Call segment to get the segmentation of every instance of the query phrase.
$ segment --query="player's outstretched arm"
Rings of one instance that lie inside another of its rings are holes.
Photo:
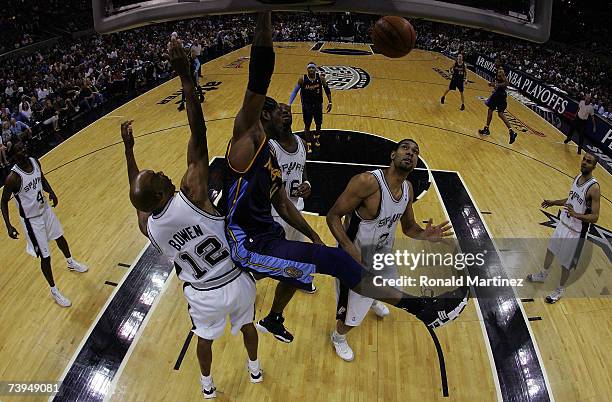
[[[191,134],[188,144],[187,153],[187,170],[181,181],[181,190],[185,193],[189,200],[199,207],[212,213],[212,205],[209,200],[208,193],[209,158],[208,154],[205,119],[198,98],[191,68],[189,61],[180,41],[174,39],[170,44],[169,54],[172,66],[180,78],[182,87],[185,97],[187,113]]]
[[[260,117],[264,104],[266,95],[274,68],[275,57],[273,49],[271,21],[271,12],[263,12],[258,14],[256,28],[250,56],[248,85],[242,106],[235,119],[233,133],[233,139],[237,140],[248,134],[256,127],[260,125]]]
[[[21,185],[19,176],[13,172],[11,172],[5,181],[2,195],[0,203],[0,207],[1,211],[8,233],[9,237],[16,239],[18,238],[18,233],[16,229],[11,225],[10,220],[9,212],[8,203],[12,194],[19,190]]]
[[[306,236],[314,243],[324,244],[315,230],[308,224],[301,213],[296,208],[292,202],[288,198],[283,184],[276,192],[271,200],[275,209],[283,220]]]
[[[133,120],[126,121],[121,124],[121,133],[124,144],[128,175],[130,187],[133,186],[140,171],[136,162],[133,150],[134,142],[133,134],[131,125]],[[147,221],[150,214],[137,210],[137,214],[139,229],[144,236],[148,237],[147,228]]]
[[[326,216],[327,225],[340,246],[358,262],[363,263],[360,250],[357,249],[347,235],[341,220],[343,216],[352,214],[366,199],[376,192],[378,185],[375,177],[369,173],[361,173],[351,178],[351,179],[344,191],[338,198]]]
[[[541,204],[541,205],[543,208],[547,208],[550,206],[564,206],[567,201],[567,198],[563,199],[557,200],[549,200],[545,199]]]
[[[430,218],[425,229],[424,229],[415,221],[412,203],[413,205],[413,193],[411,185],[409,189],[410,195],[409,194],[410,199],[405,211],[400,220],[402,228],[402,232],[407,236],[411,238],[420,240],[439,241],[446,237],[452,236],[454,234],[451,230],[451,226],[447,220],[438,225],[433,225],[433,219]]]

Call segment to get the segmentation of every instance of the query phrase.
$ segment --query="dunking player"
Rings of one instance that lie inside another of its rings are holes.
[[[276,101],[266,95],[274,67],[275,58],[272,45],[271,14],[267,12],[259,14],[250,59],[248,84],[242,107],[235,119],[233,134],[226,153],[227,172],[223,182],[227,208],[226,233],[231,250],[231,256],[238,266],[259,275],[268,276],[304,289],[309,289],[314,273],[326,274],[338,278],[342,284],[365,296],[381,295],[380,299],[414,314],[429,327],[441,326],[456,318],[466,305],[468,288],[461,288],[437,298],[418,298],[389,287],[381,288],[375,286],[372,274],[343,250],[324,246],[318,234],[312,229],[290,201],[282,187],[282,175],[276,159],[271,153],[267,136],[280,136],[284,125],[281,111]],[[275,222],[271,214],[272,203],[281,218],[309,238],[314,244],[286,240],[282,227]],[[282,311],[291,298],[289,294],[285,299],[275,298],[276,304],[272,306],[271,333],[284,333]],[[441,227],[436,227],[438,236],[442,233]]]
[[[302,77],[300,77],[290,97],[289,104],[291,106],[299,90],[301,96],[303,117],[305,125],[304,131],[309,153],[311,152],[312,140],[310,129],[313,118],[315,122],[314,147],[320,147],[320,132],[322,125],[323,115],[322,111],[323,99],[322,93],[324,90],[328,100],[326,111],[328,114],[332,109],[331,91],[325,79],[317,71],[316,63],[310,62],[307,67],[307,73]]]
[[[223,334],[226,324],[226,318],[229,314],[232,333],[242,332],[249,360],[247,364],[251,382],[256,383],[264,380],[257,356],[258,335],[252,321],[254,317],[255,285],[252,277],[235,266],[229,256],[229,249],[224,233],[224,219],[215,209],[208,196],[208,156],[205,121],[197,98],[191,67],[180,44],[176,39],[170,47],[171,62],[181,81],[186,98],[187,112],[191,133],[187,151],[187,170],[182,179],[179,193],[175,195],[175,187],[169,178],[162,173],[149,170],[139,170],[133,152],[134,141],[130,122],[123,123],[121,129],[125,150],[130,188],[130,199],[137,212],[140,230],[158,250],[173,262],[179,278],[184,282],[184,294],[187,299],[194,332],[198,336],[197,355],[200,366],[202,391],[206,399],[216,397],[216,389],[211,374],[212,342]]]
[[[548,276],[549,270],[555,255],[562,268],[562,273],[559,287],[546,297],[546,302],[555,303],[562,297],[565,291],[565,286],[571,271],[576,267],[591,224],[598,222],[600,206],[600,186],[592,174],[599,159],[591,153],[586,153],[581,163],[581,173],[573,180],[571,189],[567,198],[558,200],[544,200],[541,205],[544,209],[550,206],[561,206],[565,208],[561,213],[559,224],[555,230],[549,243],[544,263],[544,269],[537,273],[529,274],[527,278],[533,282],[544,282]]]
[[[25,146],[20,142],[16,142],[10,151],[15,163],[5,182],[1,202],[1,210],[9,237],[16,240],[19,234],[15,228],[11,225],[8,206],[9,199],[13,194],[17,205],[26,236],[27,245],[26,250],[28,254],[40,258],[42,272],[50,287],[51,294],[57,304],[63,307],[71,307],[71,301],[63,295],[56,286],[53,275],[48,241],[55,240],[66,259],[68,268],[73,271],[81,273],[88,271],[88,267],[73,259],[67,242],[63,235],[63,229],[57,217],[49,205],[43,191],[48,193],[53,207],[57,206],[59,200],[44,175],[39,161],[28,156]]]
[[[461,102],[462,102],[460,110],[465,110],[464,99],[464,86],[467,82],[467,70],[465,65],[463,61],[463,55],[459,53],[456,61],[449,71],[453,74],[450,82],[449,87],[441,98],[441,103],[444,104],[445,102],[445,97],[449,91],[457,89],[459,90],[461,97]]]
[[[507,95],[506,90],[508,83],[505,73],[502,67],[497,68],[497,74],[495,80],[489,83],[489,85],[494,87],[493,93],[485,102],[488,108],[487,122],[483,129],[478,131],[482,135],[490,135],[489,126],[492,119],[493,111],[497,110],[499,116],[509,130],[509,135],[510,139],[508,143],[512,144],[517,138],[517,134],[512,129],[504,114],[507,107]]]
[[[359,174],[354,176],[327,215],[327,223],[339,246],[359,262],[367,266],[375,253],[392,253],[397,223],[401,222],[402,232],[408,237],[433,241],[452,235],[448,221],[433,227],[431,219],[424,230],[415,220],[412,206],[413,191],[407,177],[417,164],[420,146],[413,140],[405,139],[398,143],[397,147],[390,155],[391,163],[389,167]],[[337,325],[331,336],[332,343],[339,357],[346,361],[353,361],[354,353],[347,341],[347,332],[360,325],[370,308],[381,318],[389,314],[388,308],[380,302],[356,293],[337,281]],[[343,225],[341,221],[343,216],[347,216]]]

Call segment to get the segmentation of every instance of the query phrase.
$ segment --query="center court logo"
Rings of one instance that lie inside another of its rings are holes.
[[[341,90],[362,89],[368,86],[371,80],[369,73],[361,68],[339,65],[334,66],[320,66],[318,71],[324,75],[330,88],[334,90]]]

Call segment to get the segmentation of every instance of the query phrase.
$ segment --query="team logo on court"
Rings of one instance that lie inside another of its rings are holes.
[[[223,67],[226,68],[241,68],[244,63],[251,58],[247,56],[243,56],[245,57],[241,57],[225,66]]]
[[[587,238],[602,249],[608,258],[612,263],[612,231],[609,230],[594,224],[590,224],[589,231],[587,234]],[[546,211],[542,210],[541,211],[548,219],[548,221],[539,223],[542,225],[551,228],[555,228],[559,225],[561,210],[558,211],[556,215],[554,215]]]
[[[223,83],[219,81],[210,81],[200,86],[203,93],[213,91],[218,89],[218,87]],[[174,92],[170,95],[156,103],[158,104],[166,104],[180,97],[182,93],[182,89],[181,89]],[[180,99],[174,103],[180,103]]]
[[[288,276],[292,278],[301,278],[303,275],[303,271],[294,267],[287,267],[289,268],[285,268],[285,272],[287,275]]]
[[[546,135],[542,132],[535,129],[529,126],[525,123],[520,120],[517,116],[513,114],[507,109],[504,113],[508,121],[513,129],[520,132],[525,133],[530,133],[539,137],[545,137]],[[478,99],[484,102],[489,98],[477,95],[477,99]]]
[[[362,69],[357,67],[341,66],[321,66],[317,69],[324,75],[330,88],[330,89],[339,90],[362,89],[368,86],[371,79],[369,73]]]

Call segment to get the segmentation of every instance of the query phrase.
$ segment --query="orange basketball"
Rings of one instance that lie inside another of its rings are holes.
[[[374,47],[376,51],[390,58],[399,58],[405,56],[415,47],[416,39],[416,33],[409,21],[401,17],[395,16],[384,16],[375,23],[371,36],[373,41]]]

